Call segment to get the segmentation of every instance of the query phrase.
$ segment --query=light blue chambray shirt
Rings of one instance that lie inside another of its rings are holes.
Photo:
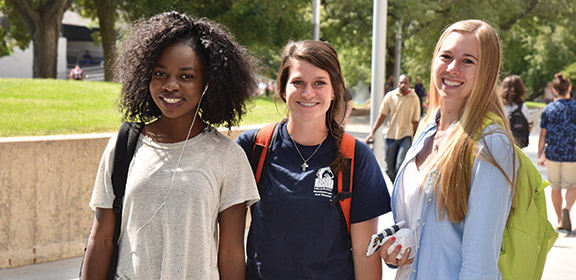
[[[468,210],[464,219],[459,223],[451,223],[446,217],[440,221],[433,192],[424,193],[425,197],[421,200],[424,204],[418,221],[406,221],[410,224],[416,224],[418,241],[418,247],[410,273],[410,279],[502,279],[498,263],[503,233],[511,204],[511,188],[506,178],[496,166],[480,158],[476,158],[473,165],[468,203]],[[509,178],[517,169],[518,164],[509,141],[502,133],[493,133],[486,136],[484,141],[477,141],[481,152],[487,148],[491,151],[496,161],[506,173]],[[433,137],[437,129],[437,122],[433,121],[427,124],[408,152],[397,177],[392,196],[392,207],[395,221],[398,222],[396,210],[398,205],[406,202],[397,197],[398,188],[402,187],[401,179],[407,163],[414,159],[423,147],[427,138]],[[495,123],[486,128],[484,132],[500,128]],[[431,185],[432,174],[426,180],[425,184]],[[407,270],[410,266],[398,269]]]

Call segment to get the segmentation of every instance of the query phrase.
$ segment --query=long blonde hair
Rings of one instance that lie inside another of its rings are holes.
[[[479,44],[479,60],[473,88],[465,103],[459,117],[449,135],[445,136],[445,148],[432,164],[438,172],[434,173],[434,195],[441,219],[446,215],[451,222],[461,222],[467,212],[468,197],[470,192],[471,170],[473,163],[473,157],[479,157],[486,160],[496,166],[507,178],[513,188],[513,180],[507,176],[505,171],[498,165],[490,151],[486,148],[480,155],[475,143],[487,135],[482,132],[485,119],[501,125],[497,132],[503,133],[509,139],[509,143],[514,143],[504,112],[501,98],[498,94],[497,84],[499,76],[501,57],[500,41],[495,31],[488,23],[478,20],[466,20],[457,22],[445,29],[436,45],[433,60],[437,57],[443,42],[450,33],[454,32],[469,33],[475,36]],[[440,96],[433,78],[435,73],[432,65],[430,84],[430,106],[423,123],[428,123],[434,119],[440,106]]]

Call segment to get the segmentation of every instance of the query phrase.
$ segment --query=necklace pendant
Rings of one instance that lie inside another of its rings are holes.
[[[301,166],[303,172],[306,171],[309,166],[305,161]]]

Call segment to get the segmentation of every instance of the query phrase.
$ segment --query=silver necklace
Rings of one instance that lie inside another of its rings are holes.
[[[319,149],[326,138],[328,136],[326,135],[322,141],[317,147],[311,155],[306,159],[304,159],[304,158],[292,136],[289,135],[289,136],[293,143],[299,155],[303,161],[304,162],[300,165],[301,167],[303,172],[306,171],[309,166],[307,163],[315,154]]]

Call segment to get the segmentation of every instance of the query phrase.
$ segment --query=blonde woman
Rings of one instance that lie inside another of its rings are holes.
[[[397,279],[501,279],[498,262],[503,232],[512,201],[512,188],[516,170],[516,158],[513,146],[514,141],[508,129],[501,99],[496,88],[501,60],[500,44],[496,33],[489,24],[478,20],[467,20],[455,23],[446,29],[437,43],[432,62],[430,84],[430,109],[421,123],[418,136],[407,155],[396,180],[392,200],[395,221],[405,220],[408,227],[413,230],[417,241],[411,260],[406,253],[398,260],[398,248],[389,255],[386,250],[380,250],[384,261],[390,266],[398,266]]]

